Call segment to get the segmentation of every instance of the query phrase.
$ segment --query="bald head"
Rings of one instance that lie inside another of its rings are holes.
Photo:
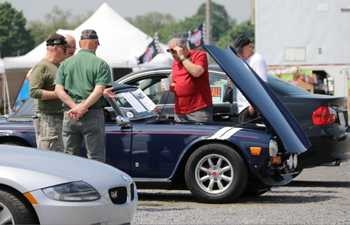
[[[65,37],[67,44],[67,46],[66,57],[70,57],[70,56],[74,55],[76,48],[76,41],[74,37],[70,35],[66,35]]]
[[[89,50],[93,52],[95,52],[96,51],[99,44],[98,40],[96,39],[82,39],[84,40],[80,40],[79,43],[81,49]]]
[[[169,49],[172,49],[176,47],[177,46],[182,48],[187,49],[187,40],[182,38],[172,38],[168,43],[168,44]]]

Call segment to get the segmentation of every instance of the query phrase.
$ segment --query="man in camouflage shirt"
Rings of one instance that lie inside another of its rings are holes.
[[[64,36],[57,34],[51,34],[46,41],[47,49],[46,56],[32,69],[30,77],[30,96],[35,99],[35,111],[34,124],[36,132],[36,136],[37,146],[41,149],[59,151],[63,151],[62,131],[63,117],[63,110],[62,103],[55,93],[55,79],[58,66],[66,57],[66,41]]]

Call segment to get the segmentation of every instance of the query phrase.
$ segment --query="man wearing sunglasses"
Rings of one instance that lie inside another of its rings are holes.
[[[208,63],[207,56],[205,52],[201,50],[189,50],[187,46],[187,40],[179,38],[174,38],[169,41],[168,45],[169,49],[168,50],[172,55],[174,59],[172,66],[172,80],[170,83],[170,90],[174,92],[175,96],[175,120],[178,122],[208,122],[212,121],[212,98],[209,84]]]
[[[55,34],[50,35],[46,41],[46,49],[47,47],[46,55],[38,64],[34,66],[30,74],[30,96],[35,99],[35,108],[34,125],[36,132],[36,138],[37,146],[41,149],[59,151],[63,151],[62,132],[63,110],[61,102],[55,93],[55,82],[56,74],[59,64],[66,58],[66,45],[67,43],[64,36],[55,33]]]

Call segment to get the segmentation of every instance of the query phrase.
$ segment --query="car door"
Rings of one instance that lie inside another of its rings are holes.
[[[132,132],[132,128],[122,127],[118,125],[113,121],[108,121],[105,126],[106,140],[106,162],[111,165],[131,175],[132,177],[131,160],[131,156],[132,148],[131,150]]]
[[[165,179],[170,177],[174,170],[184,150],[189,142],[195,138],[192,133],[181,130],[181,128],[173,124],[155,124],[133,123],[132,156],[132,164],[133,172],[132,170],[133,177],[140,178],[161,178]]]

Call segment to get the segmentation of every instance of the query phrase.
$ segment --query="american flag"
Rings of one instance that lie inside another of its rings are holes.
[[[188,39],[189,46],[191,49],[196,48],[197,48],[203,45],[204,43],[204,39],[203,24],[202,24],[195,29],[190,31],[189,30]]]
[[[156,41],[154,38],[152,41],[147,47],[144,53],[139,57],[138,58],[138,64],[141,64],[149,62],[159,53],[159,51],[157,47]]]

